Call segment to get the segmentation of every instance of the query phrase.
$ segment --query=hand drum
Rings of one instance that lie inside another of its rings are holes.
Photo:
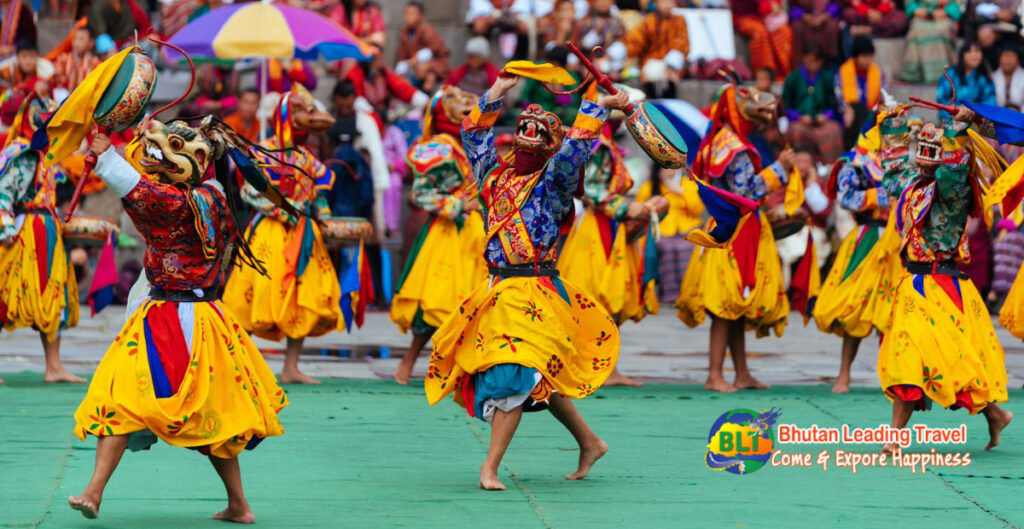
[[[157,71],[151,59],[138,49],[127,55],[114,77],[106,88],[92,116],[103,134],[123,132],[140,121],[150,100],[156,85]],[[64,222],[68,222],[79,201],[84,185],[97,162],[97,157],[91,153],[86,157],[83,173],[65,215]]]

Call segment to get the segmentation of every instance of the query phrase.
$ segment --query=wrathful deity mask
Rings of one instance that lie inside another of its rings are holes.
[[[166,124],[156,120],[148,120],[141,125],[139,133],[142,150],[140,165],[149,172],[160,176],[170,183],[185,183],[194,185],[202,179],[216,153],[214,143],[198,130],[190,127],[180,121],[174,121]]]
[[[941,145],[943,130],[928,122],[917,134],[917,144],[915,161],[918,167],[924,170],[929,170],[933,171],[937,168],[941,161],[942,145]]]
[[[540,154],[546,157],[552,156],[561,146],[565,133],[559,119],[555,114],[543,110],[539,105],[530,104],[518,119],[514,141],[514,150]]]

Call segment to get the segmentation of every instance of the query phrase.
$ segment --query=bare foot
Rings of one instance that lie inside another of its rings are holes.
[[[58,369],[60,370],[48,371],[44,374],[44,382],[49,383],[85,383],[86,379],[76,376],[62,368]]]
[[[985,450],[990,450],[999,444],[1002,430],[1013,420],[1013,415],[1010,411],[999,408],[998,413],[991,414],[995,416],[986,415],[990,437],[990,442],[985,446]]]
[[[415,363],[415,358],[413,358],[411,362],[407,362],[404,357],[397,367],[394,373],[394,380],[400,385],[408,385],[410,380],[412,371]]]
[[[705,383],[704,390],[728,393],[736,392],[738,388],[730,384],[723,378],[719,377],[713,378],[709,376]]]
[[[314,379],[305,374],[297,370],[293,372],[286,372],[282,371],[278,378],[280,383],[285,384],[321,384],[322,382],[316,379]]]
[[[615,369],[602,386],[619,386],[642,387],[643,383],[630,378],[623,375],[616,370]]]
[[[496,470],[482,466],[480,475],[479,488],[486,490],[506,490],[506,487],[498,479]]]
[[[67,500],[70,507],[74,510],[81,512],[84,517],[88,519],[95,519],[98,517],[99,507],[99,500],[94,499],[91,495],[84,493],[79,497],[71,496]]]
[[[886,455],[892,456],[896,450],[898,446],[896,443],[885,443],[882,449],[882,453]]]
[[[847,375],[840,375],[837,379],[831,391],[832,393],[836,394],[840,394],[849,393],[850,389],[850,377]]]
[[[213,519],[245,524],[253,524],[255,518],[253,512],[247,508],[235,508],[229,507],[229,508],[214,514]]]
[[[738,376],[734,382],[734,386],[739,390],[753,389],[760,390],[767,390],[771,387],[762,383],[756,379],[750,376],[741,378]]]
[[[566,476],[566,480],[578,480],[586,477],[594,463],[608,452],[608,446],[603,440],[597,439],[597,442],[587,447],[581,446],[578,468],[577,471]]]

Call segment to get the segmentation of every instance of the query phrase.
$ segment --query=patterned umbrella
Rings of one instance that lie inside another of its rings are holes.
[[[183,27],[170,39],[170,43],[178,46],[194,57],[201,58],[237,59],[254,57],[271,58],[295,57],[302,59],[314,59],[321,56],[330,61],[346,58],[367,59],[373,50],[349,31],[314,11],[277,4],[265,0],[261,2],[234,4],[215,9],[197,18]],[[173,60],[180,59],[180,54],[168,50],[168,56]]]

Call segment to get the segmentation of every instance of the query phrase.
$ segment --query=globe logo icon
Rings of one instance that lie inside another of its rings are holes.
[[[770,460],[774,444],[774,432],[773,427],[782,410],[772,409],[760,412],[747,409],[736,409],[726,412],[717,419],[710,429],[705,462],[709,469],[716,471],[724,471],[739,475],[753,473]]]

